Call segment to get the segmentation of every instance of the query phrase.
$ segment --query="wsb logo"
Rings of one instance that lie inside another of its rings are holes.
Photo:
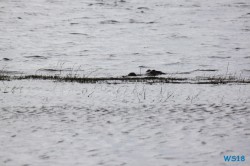
[[[243,155],[241,156],[224,156],[224,161],[227,162],[244,162],[245,160],[245,156]]]

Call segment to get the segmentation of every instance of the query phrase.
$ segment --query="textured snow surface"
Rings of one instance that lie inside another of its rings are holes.
[[[250,45],[249,41],[250,35],[250,0],[211,0],[207,1],[193,0],[129,0],[122,2],[115,0],[76,0],[72,1],[62,0],[1,0],[0,5],[0,66],[5,70],[15,72],[22,72],[32,74],[36,72],[49,72],[57,70],[69,71],[77,70],[79,75],[104,76],[118,76],[127,74],[131,71],[139,73],[139,66],[161,70],[168,73],[175,73],[186,72],[185,77],[224,74],[228,73],[246,77],[250,77]],[[218,70],[213,72],[198,70]],[[3,58],[11,58],[8,62]]]
[[[146,84],[95,84],[61,83],[49,81],[12,81],[10,82],[1,82],[0,97],[1,106],[0,119],[0,163],[7,166],[26,165],[36,166],[51,165],[65,166],[72,165],[86,165],[90,166],[101,165],[109,166],[116,165],[143,166],[190,165],[225,165],[223,155],[241,155],[250,156],[249,142],[250,138],[250,85],[210,85],[156,84],[152,85]],[[244,164],[249,164],[249,159]]]
[[[205,165],[220,166],[226,165],[223,155],[245,155],[246,163],[229,163],[233,165],[250,165],[250,85],[231,85],[147,84],[76,84],[47,81],[24,80],[26,81],[0,81],[0,165],[7,166],[125,166],[169,166],[176,165],[201,166]],[[249,79],[250,73],[250,0],[124,0],[0,0],[0,73],[17,74],[71,74],[90,77],[103,76],[119,76],[126,75],[130,72],[143,73],[148,69],[160,70],[172,76],[191,77],[199,76],[232,75]]]

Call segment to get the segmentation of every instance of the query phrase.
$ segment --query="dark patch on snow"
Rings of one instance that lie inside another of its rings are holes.
[[[100,24],[115,24],[119,23],[119,21],[113,20],[104,20],[106,21],[101,21]]]
[[[11,61],[13,59],[7,58],[3,58],[4,61]]]
[[[209,58],[218,59],[228,59],[232,57],[230,56],[209,56]]]
[[[34,56],[23,56],[26,58],[41,59],[48,59],[48,58],[44,56],[40,56],[36,55]]]
[[[74,35],[80,35],[89,36],[87,34],[81,33],[73,32],[69,34]]]
[[[149,8],[147,7],[139,7],[136,9],[143,10],[149,10]]]

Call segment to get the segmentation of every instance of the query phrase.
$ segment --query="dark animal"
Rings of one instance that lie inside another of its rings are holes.
[[[150,69],[146,71],[146,75],[149,76],[154,76],[166,74],[161,71],[154,70],[150,70]]]
[[[132,72],[127,75],[129,76],[138,76],[133,72]]]

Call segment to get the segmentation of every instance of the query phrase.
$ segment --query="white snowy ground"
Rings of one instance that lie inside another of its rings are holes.
[[[250,77],[250,0],[244,0],[172,0],[127,0],[123,2],[116,0],[76,0],[72,1],[64,0],[1,0],[0,5],[0,68],[8,71],[32,74],[36,72],[47,72],[52,70],[78,70],[79,74],[95,76],[119,76],[134,72],[139,72],[139,65],[169,73],[186,72],[185,77],[192,77],[198,75],[213,75],[230,73],[246,77]],[[209,73],[203,70],[217,70]],[[6,62],[3,58],[10,58]]]
[[[249,144],[250,136],[250,85],[202,85],[180,84],[156,84],[152,85],[139,83],[135,84],[85,84],[27,80],[25,81],[5,81],[0,83],[0,101],[1,105],[0,112],[0,165],[7,166],[42,166],[46,165],[59,166],[80,166],[84,165],[89,166],[103,165],[108,166],[126,165],[131,166],[147,166],[188,165],[193,166],[208,165],[250,165],[250,148]],[[233,163],[224,163],[223,155],[245,155],[247,162]]]
[[[249,85],[224,85],[156,84],[152,85],[138,84],[83,84],[57,83],[49,81],[5,81],[0,83],[0,166],[41,166],[48,165],[63,166],[74,165],[78,166],[113,165],[151,166],[176,165],[250,165],[250,94]],[[127,0],[123,2],[115,0],[0,0],[0,73],[17,74],[57,74],[62,72],[94,77],[99,76],[119,76],[134,72],[139,72],[139,66],[143,66],[142,73],[148,68],[162,71],[172,75],[188,77],[222,75],[230,74],[246,78],[250,77],[250,0],[242,0]],[[225,163],[222,155],[245,155],[247,159],[246,163]]]

